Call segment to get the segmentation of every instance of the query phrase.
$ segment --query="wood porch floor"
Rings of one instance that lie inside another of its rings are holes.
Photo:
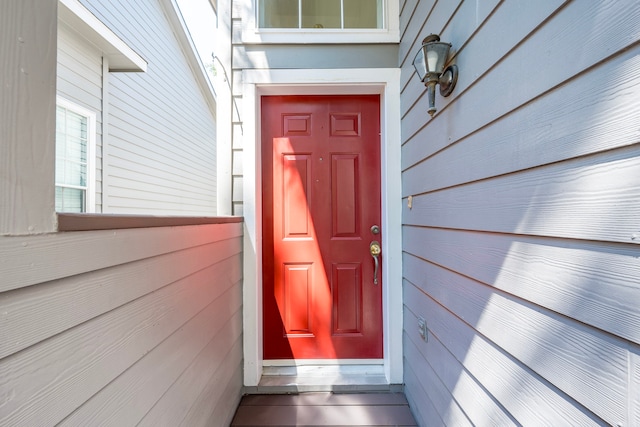
[[[345,393],[318,392],[288,395],[250,395],[244,396],[233,420],[232,426],[388,426],[413,426],[417,425],[411,413],[406,399],[402,393]]]

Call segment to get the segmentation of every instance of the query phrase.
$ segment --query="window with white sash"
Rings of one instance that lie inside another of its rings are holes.
[[[328,44],[342,43],[346,44],[369,43],[399,43],[399,0],[236,0],[241,4],[242,36],[243,43],[275,44]]]
[[[384,28],[383,0],[259,0],[258,5],[259,20],[258,24],[259,28],[286,28],[345,29],[380,29]]]
[[[96,116],[94,112],[90,111],[62,98],[58,98],[56,109],[56,157],[55,180],[55,206],[57,212],[93,212],[95,208],[95,165]]]

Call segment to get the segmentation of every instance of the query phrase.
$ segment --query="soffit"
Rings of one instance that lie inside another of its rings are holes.
[[[75,31],[82,37],[94,45],[108,58],[110,72],[145,72],[147,68],[147,62],[94,15],[80,3],[76,0],[59,0],[58,19],[66,24]]]

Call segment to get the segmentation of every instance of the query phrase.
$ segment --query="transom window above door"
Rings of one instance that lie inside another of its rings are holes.
[[[399,43],[399,0],[237,0],[242,6],[237,7],[241,10],[242,30],[242,42],[253,44],[315,44]]]
[[[258,0],[259,28],[330,29],[380,29],[384,28],[383,0]]]

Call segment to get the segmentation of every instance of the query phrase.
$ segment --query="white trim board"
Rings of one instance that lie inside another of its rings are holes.
[[[147,62],[139,55],[126,43],[121,39],[77,0],[59,0],[58,17],[61,21],[67,24],[84,38],[98,48],[109,60],[110,71],[146,72],[147,66]]]
[[[293,69],[288,70],[244,70],[242,76],[244,145],[243,149],[244,175],[243,183],[245,228],[244,235],[244,386],[257,386],[261,378],[263,365],[262,338],[262,259],[261,244],[262,240],[261,217],[262,206],[261,191],[260,130],[259,125],[261,95],[326,94],[381,94],[381,169],[382,197],[383,275],[383,298],[384,372],[389,384],[399,384],[403,382],[402,357],[402,259],[401,236],[401,166],[400,133],[400,69]]]

